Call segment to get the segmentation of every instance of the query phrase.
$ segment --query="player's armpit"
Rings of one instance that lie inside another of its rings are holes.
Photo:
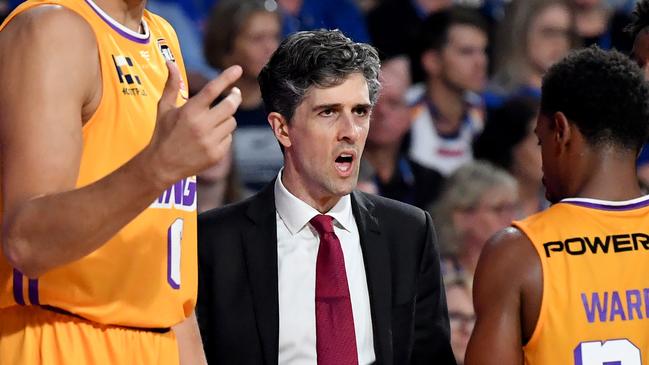
[[[528,238],[520,231],[514,228],[507,228],[490,239],[483,250],[475,275],[473,292],[477,321],[467,350],[465,364],[472,365],[506,364],[511,365],[523,364],[523,345],[529,338],[534,328],[540,305],[542,282],[540,262]]]

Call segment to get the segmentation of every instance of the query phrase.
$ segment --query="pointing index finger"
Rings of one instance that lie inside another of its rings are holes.
[[[200,107],[209,108],[215,99],[227,88],[241,77],[242,73],[242,69],[239,65],[234,65],[225,70],[216,78],[207,83],[198,93],[187,102],[187,105],[191,103],[191,107],[195,106]]]

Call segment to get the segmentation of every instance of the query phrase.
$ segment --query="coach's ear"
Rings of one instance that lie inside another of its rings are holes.
[[[272,129],[275,136],[281,145],[285,148],[291,147],[291,143],[288,128],[288,122],[284,116],[279,113],[275,112],[271,112],[267,119]]]

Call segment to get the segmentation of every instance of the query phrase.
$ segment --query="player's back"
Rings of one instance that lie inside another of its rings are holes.
[[[530,238],[541,260],[543,273],[543,294],[540,313],[535,330],[529,342],[524,348],[526,364],[614,364],[633,365],[649,362],[649,195],[632,201],[612,202],[589,199],[566,199],[545,211],[514,224]]]
[[[84,258],[49,271],[39,278],[28,279],[17,270],[10,267],[6,259],[0,255],[0,310],[14,306],[35,305],[46,306],[61,312],[68,312],[99,323],[142,328],[167,328],[183,320],[192,312],[196,293],[196,226],[195,177],[180,180],[99,249]],[[112,19],[90,0],[40,0],[24,2],[6,21],[11,21],[16,14],[42,4],[57,4],[72,10],[86,21],[94,32],[99,52],[98,57],[101,70],[102,94],[100,103],[94,114],[83,126],[83,146],[77,186],[81,187],[92,183],[106,176],[128,161],[149,143],[155,127],[157,107],[167,76],[166,60],[176,60],[184,80],[184,70],[175,32],[165,20],[145,11],[141,26],[142,34],[132,31]],[[183,102],[186,91],[182,89],[179,103]],[[113,199],[124,199],[118,195]]]

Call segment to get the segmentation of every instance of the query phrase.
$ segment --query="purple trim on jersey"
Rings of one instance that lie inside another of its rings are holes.
[[[121,29],[113,24],[111,20],[105,17],[93,7],[91,3],[87,0],[84,0],[96,14],[106,23],[114,30],[122,36],[128,39],[137,43],[144,44],[148,44],[150,40],[150,31],[149,36],[145,39],[135,37]]]
[[[563,201],[562,203],[570,204],[589,208],[596,209],[611,211],[623,211],[636,209],[645,207],[649,205],[649,199],[642,201],[638,202],[624,205],[613,205],[596,203],[580,201]]]
[[[13,293],[15,302],[20,305],[25,305],[25,302],[23,292],[23,274],[19,271],[17,269],[13,269]]]
[[[38,287],[38,279],[29,279],[28,286],[28,291],[29,299],[32,305],[40,305]]]
[[[167,236],[168,240],[167,251],[167,279],[170,286],[174,289],[179,289],[180,285],[173,280],[172,275],[171,267],[172,263],[172,229],[173,225],[169,227]]]

